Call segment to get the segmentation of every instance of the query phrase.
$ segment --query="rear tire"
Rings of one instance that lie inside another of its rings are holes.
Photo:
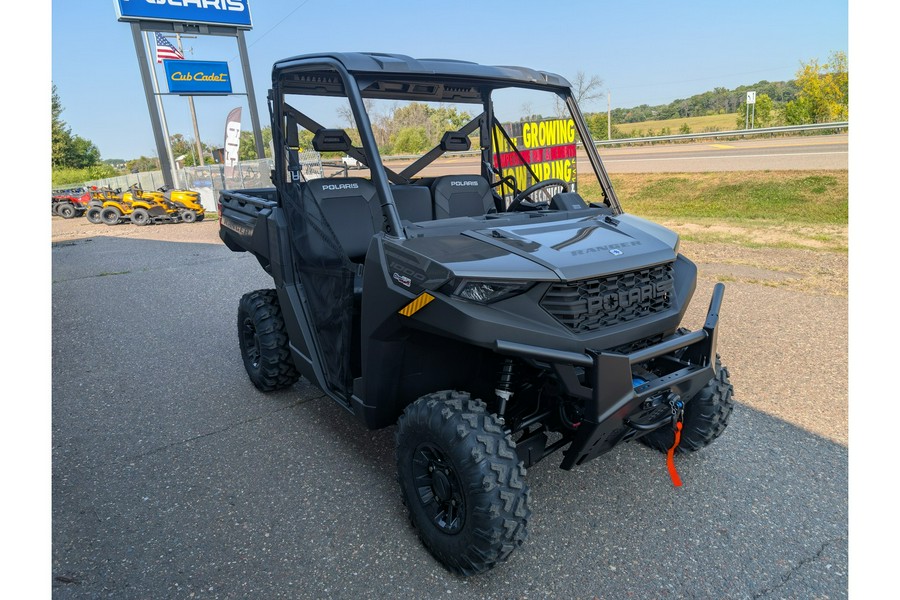
[[[526,471],[516,452],[514,443],[504,431],[496,416],[487,412],[485,403],[464,392],[443,391],[423,396],[408,406],[398,421],[396,454],[401,497],[422,543],[436,559],[452,572],[467,576],[487,571],[508,558],[527,538],[527,523],[531,513],[529,506],[530,492],[524,480]]]
[[[718,354],[716,358],[717,375],[708,382],[695,396],[685,403],[682,432],[679,445],[675,452],[682,453],[696,451],[710,444],[723,433],[728,423],[734,407],[733,387],[730,382],[727,368],[722,366]],[[674,431],[671,427],[665,426],[639,439],[646,445],[665,453],[674,444]]]
[[[237,322],[240,350],[244,365],[251,381],[261,391],[268,392],[290,387],[299,380],[300,376],[293,362],[289,348],[285,324],[275,290],[258,290],[246,294],[240,299]]]
[[[122,215],[122,214],[117,208],[113,207],[109,207],[102,210],[100,214],[101,221],[105,224],[110,225],[114,225],[118,223]]]
[[[66,219],[70,219],[76,217],[76,209],[70,204],[65,203],[60,205],[57,209],[57,214],[62,217]]]
[[[94,224],[99,224],[103,222],[101,218],[101,209],[97,207],[92,207],[87,210],[86,215],[85,215],[88,221]]]
[[[141,208],[136,208],[131,214],[131,220],[133,224],[140,226],[144,226],[149,224],[151,220],[149,212],[145,209]]]

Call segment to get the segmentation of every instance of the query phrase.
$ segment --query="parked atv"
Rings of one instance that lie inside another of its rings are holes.
[[[181,221],[180,213],[178,209],[167,204],[164,200],[162,192],[145,192],[138,184],[134,184],[119,198],[111,198],[105,201],[100,215],[101,221],[108,225],[114,225],[121,222],[131,222],[142,227],[151,223],[175,223]]]
[[[103,223],[101,215],[104,208],[104,204],[109,201],[121,202],[122,194],[121,189],[113,189],[110,187],[102,187],[92,186],[89,191],[90,198],[85,215],[89,222],[96,224]]]
[[[51,213],[67,219],[78,217],[83,215],[86,211],[91,198],[90,192],[82,188],[67,190],[56,193],[51,196]]]
[[[158,189],[163,195],[165,201],[176,209],[182,221],[188,223],[203,221],[205,214],[205,210],[200,201],[200,196],[199,192],[188,190],[171,190],[163,186]]]
[[[303,376],[372,430],[396,424],[396,458],[400,497],[424,546],[450,570],[465,575],[483,572],[504,561],[526,540],[531,494],[525,480],[526,468],[561,451],[561,469],[572,470],[628,441],[638,440],[668,455],[669,471],[678,486],[674,454],[702,449],[722,435],[732,413],[733,393],[727,369],[719,363],[717,340],[724,285],[715,284],[703,327],[692,332],[680,326],[697,284],[697,267],[681,253],[678,233],[623,211],[568,82],[559,75],[523,68],[385,54],[327,53],[287,58],[274,64],[269,100],[275,157],[274,188],[220,192],[220,237],[231,251],[252,253],[273,280],[274,288],[247,292],[237,304],[237,340],[249,380],[263,392],[291,387]],[[383,163],[368,112],[383,110],[379,103],[467,107],[468,124],[442,134],[437,145],[400,171]],[[372,178],[311,179],[302,170],[296,148],[307,130],[317,152],[339,152],[364,164]],[[424,176],[423,171],[445,153],[465,152],[477,143],[479,161],[453,175]],[[355,146],[347,132],[320,125],[335,114],[325,100],[349,102],[362,147]],[[530,113],[562,106],[567,116],[537,124]],[[586,155],[576,178],[576,150]]]

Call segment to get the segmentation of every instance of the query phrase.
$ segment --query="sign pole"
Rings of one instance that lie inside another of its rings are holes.
[[[612,140],[611,133],[611,92],[608,91],[608,133],[607,140]]]
[[[244,83],[246,90],[257,155],[260,160],[265,159],[265,151],[261,131],[254,89],[250,70],[249,59],[246,43],[243,30],[238,29],[237,32],[237,41],[242,67]]]
[[[753,126],[753,121],[751,116],[751,105],[753,106],[752,113],[755,117],[755,107],[756,91],[748,91],[746,97],[746,108],[745,125],[745,129],[752,128]]]
[[[132,35],[137,57],[152,127],[164,183],[169,188],[175,188],[172,172],[173,164],[169,157],[168,141],[163,136],[159,113],[154,96],[151,92],[152,88],[152,80],[148,63],[148,57],[144,46],[139,23],[131,23]]]

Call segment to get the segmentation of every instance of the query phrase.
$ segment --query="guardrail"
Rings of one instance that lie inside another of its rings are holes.
[[[741,137],[759,135],[786,133],[795,133],[818,130],[839,129],[846,129],[850,126],[848,121],[838,122],[750,129],[682,134],[649,137],[621,138],[610,140],[592,140],[595,146],[607,146],[649,143],[655,142],[727,137]],[[445,157],[459,157],[480,155],[480,150],[470,150],[469,151],[449,152],[442,155]],[[421,155],[386,155],[381,158],[386,161],[418,159]],[[577,146],[582,147],[582,143],[578,141]]]
[[[739,137],[770,134],[802,132],[807,131],[833,129],[845,129],[849,128],[849,122],[838,122],[803,125],[781,126],[775,127],[725,131],[682,134],[677,134],[649,137],[624,138],[609,140],[594,140],[594,146],[607,146],[620,144],[643,143],[658,141],[668,141],[724,137]]]

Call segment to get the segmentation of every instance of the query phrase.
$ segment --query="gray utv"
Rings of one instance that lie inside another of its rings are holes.
[[[274,289],[252,291],[239,300],[237,323],[240,349],[251,382],[263,392],[291,387],[302,375],[372,430],[396,425],[396,456],[400,494],[422,543],[448,570],[465,575],[483,572],[506,560],[525,540],[531,512],[525,468],[561,450],[561,468],[571,470],[627,441],[637,440],[666,453],[699,450],[721,435],[733,410],[732,386],[716,352],[717,320],[725,286],[715,285],[703,328],[691,332],[679,326],[696,286],[696,265],[680,254],[677,233],[623,212],[567,81],[558,75],[530,69],[384,54],[335,53],[292,57],[274,64],[269,98],[275,159],[271,188],[222,191],[219,202],[220,236],[230,250],[251,252],[274,281]],[[384,129],[384,112],[372,113],[380,101],[395,115],[428,109],[422,130],[464,116],[443,132],[429,131],[434,147],[417,156],[383,162],[382,148],[399,144],[400,134]],[[359,161],[353,177],[307,178],[300,157],[310,146],[326,156]],[[548,163],[552,148],[534,151],[535,142],[553,144],[557,123],[540,133],[521,119],[536,121],[535,112],[564,115],[567,163]],[[523,102],[519,114],[510,108],[520,96],[550,98],[547,104]],[[344,109],[311,116],[324,100],[341,103]],[[335,125],[341,115],[350,125],[346,130]]]

